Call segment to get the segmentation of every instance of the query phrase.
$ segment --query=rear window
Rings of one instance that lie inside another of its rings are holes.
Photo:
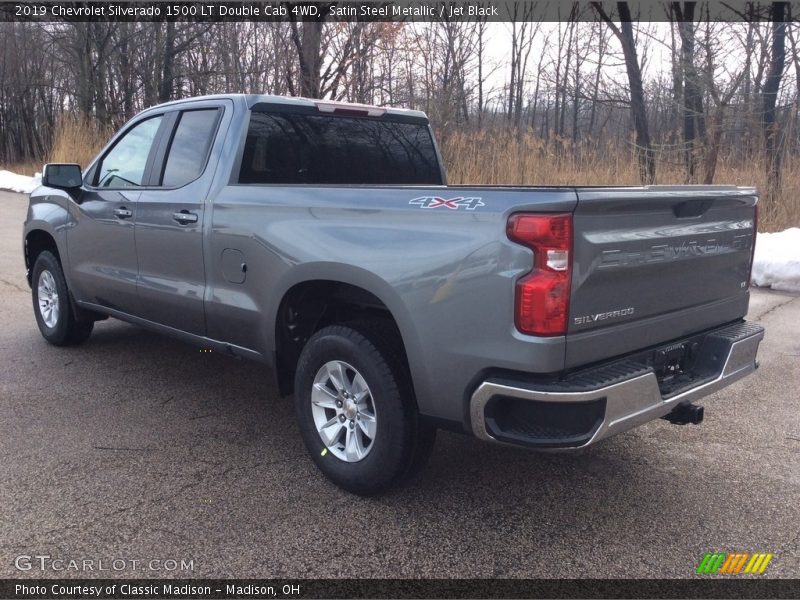
[[[441,184],[441,176],[433,141],[427,125],[365,118],[309,114],[252,112],[239,175],[240,184]]]

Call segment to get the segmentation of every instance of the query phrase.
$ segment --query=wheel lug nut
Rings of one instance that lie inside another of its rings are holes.
[[[349,426],[352,430],[354,427],[354,422],[352,419],[349,423]]]
[[[341,408],[342,407],[342,403],[341,401],[337,401],[336,404],[338,408]]]
[[[346,420],[345,415],[341,414],[343,415],[340,415],[340,421],[343,422]]]

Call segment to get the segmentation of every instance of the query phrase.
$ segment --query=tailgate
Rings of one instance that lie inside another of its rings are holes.
[[[705,186],[651,186],[638,188],[577,188],[578,204],[574,214],[574,251],[566,357],[566,367],[570,368],[647,347],[740,318],[746,314],[749,296],[748,281],[753,244],[756,196],[753,188]]]

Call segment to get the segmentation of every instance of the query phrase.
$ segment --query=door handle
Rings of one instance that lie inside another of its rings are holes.
[[[124,207],[114,209],[114,215],[120,219],[125,219],[129,218],[133,215],[132,211]]]
[[[198,220],[198,215],[187,211],[182,211],[180,212],[173,213],[173,219],[183,225],[190,223],[196,223]]]

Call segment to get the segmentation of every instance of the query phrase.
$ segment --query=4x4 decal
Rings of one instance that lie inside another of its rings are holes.
[[[467,210],[474,210],[485,205],[480,197],[458,197],[447,199],[441,197],[429,196],[415,198],[410,200],[408,204],[417,205],[421,208],[437,208],[442,207],[453,210],[457,210],[463,206]]]

